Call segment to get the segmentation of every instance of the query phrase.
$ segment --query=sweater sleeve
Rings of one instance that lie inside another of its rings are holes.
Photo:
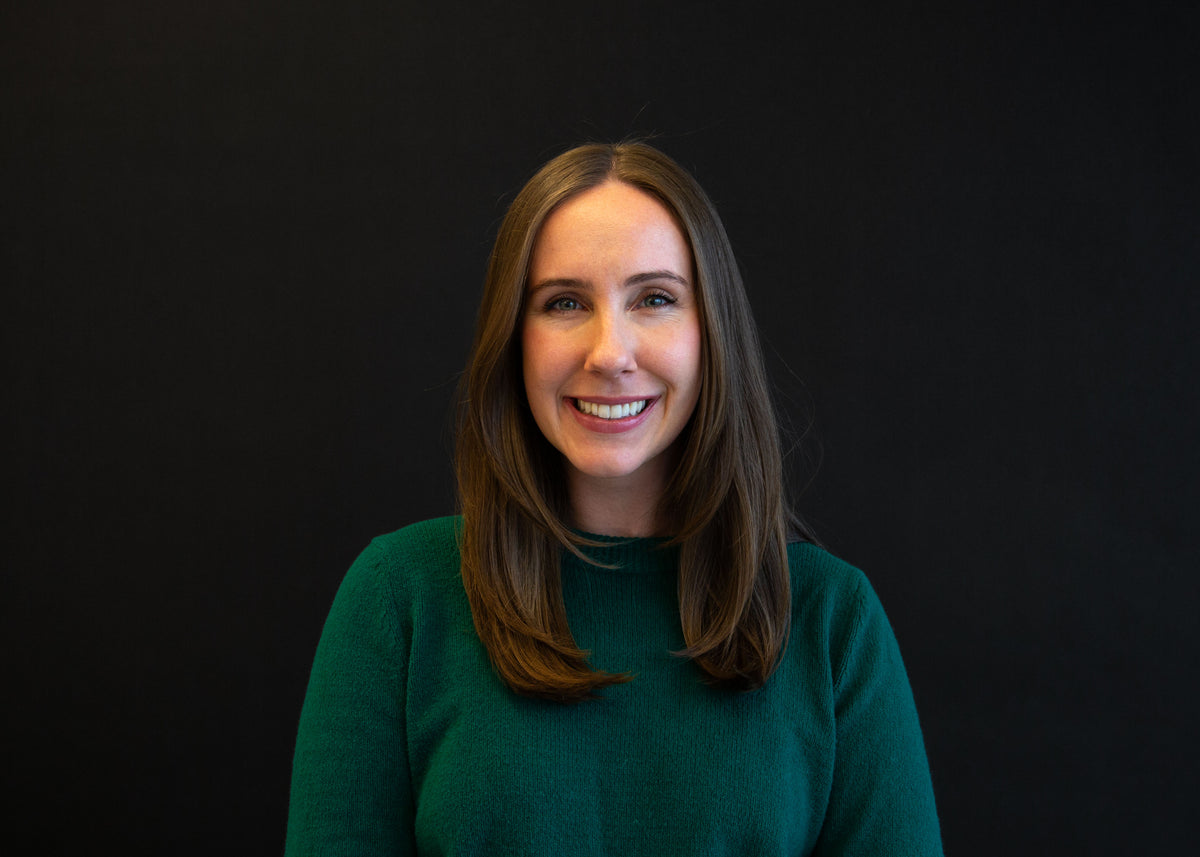
[[[389,585],[385,553],[373,542],[354,563],[340,587],[322,632],[301,714],[293,766],[286,848],[287,857],[315,855],[412,855],[413,810],[406,746],[403,694],[408,645]]]
[[[895,636],[876,594],[860,572],[852,602],[854,608],[839,635],[835,628],[833,660],[836,727],[835,767],[829,805],[815,854],[830,857],[837,855],[898,855],[939,857],[943,853],[929,769],[913,697]],[[840,658],[836,648],[841,636]]]

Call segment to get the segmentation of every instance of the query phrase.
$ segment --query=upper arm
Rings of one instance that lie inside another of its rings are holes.
[[[358,558],[342,583],[325,624],[315,658],[300,719],[293,768],[286,851],[288,855],[394,855],[412,852],[412,799],[407,756],[403,693],[407,659],[407,643],[402,621],[390,589],[384,558],[379,548],[371,546]]]
[[[942,855],[941,841],[930,776],[914,700],[895,636],[876,594],[860,574],[833,658],[836,735],[834,776],[827,815],[815,853],[826,855]]]

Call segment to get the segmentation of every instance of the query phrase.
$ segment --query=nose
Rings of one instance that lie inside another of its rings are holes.
[[[636,370],[635,356],[637,336],[633,324],[624,318],[622,313],[598,311],[592,319],[589,325],[591,337],[585,362],[585,370],[607,376],[615,376]]]

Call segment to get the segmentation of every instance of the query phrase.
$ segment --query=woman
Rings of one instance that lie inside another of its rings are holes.
[[[650,146],[635,143],[574,148],[546,164],[517,196],[503,221],[492,256],[463,392],[456,454],[462,517],[424,522],[375,540],[353,565],[336,598],[319,647],[300,724],[288,834],[288,854],[543,854],[550,855],[941,854],[940,837],[918,720],[898,648],[880,604],[861,573],[822,551],[784,505],[779,441],[750,310],[723,227],[706,195],[684,170]]]

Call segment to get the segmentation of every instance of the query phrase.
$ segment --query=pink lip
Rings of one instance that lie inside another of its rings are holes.
[[[657,403],[659,397],[619,397],[588,396],[584,397],[571,397],[564,400],[565,407],[569,409],[581,426],[596,433],[609,434],[623,433],[635,429],[644,422]],[[598,404],[617,405],[638,401],[647,400],[645,407],[639,414],[615,420],[604,419],[579,411],[574,404],[575,400],[580,399]]]
[[[574,400],[581,400],[598,404],[605,404],[609,405],[630,403],[645,400],[649,401],[648,408],[657,397],[648,395],[640,396],[611,397],[607,396],[597,396],[587,395],[585,396],[576,396],[568,397],[568,402],[574,407]]]

